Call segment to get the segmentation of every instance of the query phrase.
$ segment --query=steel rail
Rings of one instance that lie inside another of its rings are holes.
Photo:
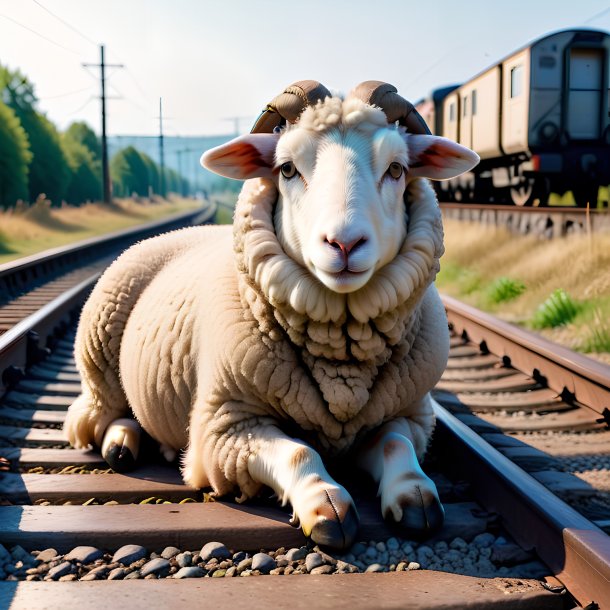
[[[585,216],[588,214],[602,216],[610,214],[609,209],[590,209],[567,206],[552,206],[534,207],[518,206],[511,204],[491,204],[483,202],[469,202],[465,203],[445,202],[440,201],[439,204],[442,209],[489,211],[512,212],[527,214],[538,214],[543,213],[554,214],[562,216],[576,215],[577,216]]]
[[[474,343],[481,345],[490,352],[509,361],[511,366],[530,375],[561,395],[575,400],[602,415],[606,409],[610,408],[610,366],[594,360],[551,342],[536,334],[519,328],[446,295],[442,295],[449,322],[457,334],[462,334]]]
[[[63,257],[71,257],[76,254],[81,254],[86,251],[93,251],[102,246],[111,246],[121,240],[131,238],[140,234],[152,233],[165,226],[177,224],[187,224],[203,214],[207,220],[214,211],[214,206],[207,206],[154,221],[131,228],[119,230],[100,236],[90,238],[68,245],[49,249],[39,253],[17,259],[0,265],[0,278],[17,273],[32,269]]]
[[[502,524],[524,549],[534,549],[537,553],[583,607],[594,601],[601,608],[610,608],[610,537],[595,525],[563,502],[532,477],[499,452],[440,405],[435,405],[437,428],[435,432],[435,444],[456,476],[469,481],[474,496],[485,508],[502,516]]]

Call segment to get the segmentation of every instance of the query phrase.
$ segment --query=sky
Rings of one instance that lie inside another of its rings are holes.
[[[81,65],[100,62],[99,44],[105,44],[106,62],[125,66],[107,68],[108,128],[109,135],[158,135],[159,98],[163,99],[164,132],[168,135],[214,135],[248,131],[256,116],[274,96],[296,80],[315,79],[332,90],[347,92],[362,80],[381,80],[394,84],[402,95],[414,102],[436,87],[463,82],[534,39],[558,29],[580,27],[610,30],[610,2],[602,0],[399,0],[214,0],[0,0],[0,64],[19,69],[34,83],[40,109],[63,131],[72,121],[83,120],[100,133],[99,69]]]

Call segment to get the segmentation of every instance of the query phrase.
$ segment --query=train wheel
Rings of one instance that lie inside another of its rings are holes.
[[[577,207],[586,208],[588,203],[591,208],[596,208],[598,200],[598,185],[580,184],[582,185],[575,186],[572,190]]]
[[[510,188],[510,197],[512,202],[518,206],[547,206],[550,193],[550,186],[548,178],[541,176],[537,177],[524,177],[518,186]]]
[[[517,206],[530,206],[533,204],[535,197],[535,182],[533,178],[523,178],[518,185],[510,188],[510,194],[512,202]]]

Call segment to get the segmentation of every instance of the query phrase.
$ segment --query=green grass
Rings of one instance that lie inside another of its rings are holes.
[[[566,325],[574,319],[579,312],[580,306],[562,289],[556,289],[536,310],[531,321],[532,327],[536,329],[549,328],[553,328]]]
[[[515,299],[524,292],[526,288],[524,283],[505,276],[502,276],[493,281],[491,285],[488,287],[487,294],[492,303],[497,304]]]

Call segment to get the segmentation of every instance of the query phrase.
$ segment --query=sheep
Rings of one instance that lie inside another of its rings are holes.
[[[475,153],[451,141],[426,134],[425,123],[392,86],[369,80],[345,98],[334,96],[314,80],[294,84],[269,105],[251,132],[203,154],[202,165],[224,176],[246,180],[237,203],[233,225],[184,229],[141,242],[121,255],[102,276],[83,309],[74,345],[84,390],[68,411],[65,430],[73,447],[101,446],[103,455],[115,469],[130,469],[137,458],[140,426],[157,441],[168,460],[182,450],[183,481],[195,488],[212,488],[216,495],[235,493],[241,503],[269,486],[293,511],[292,522],[317,543],[331,548],[348,549],[358,532],[358,513],[349,492],[332,478],[323,463],[348,456],[378,484],[382,515],[411,534],[430,534],[441,526],[445,515],[435,487],[419,465],[435,425],[430,391],[444,370],[449,348],[447,320],[433,283],[443,249],[442,223],[436,198],[427,178],[448,180],[473,167],[479,159]]]

